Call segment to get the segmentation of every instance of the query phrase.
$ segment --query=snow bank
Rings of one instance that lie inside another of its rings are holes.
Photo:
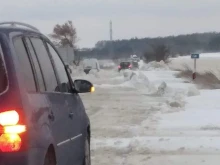
[[[162,82],[160,86],[159,86],[157,91],[157,95],[160,95],[161,96],[165,94],[167,88],[167,84],[164,82]]]
[[[172,107],[173,108],[175,108],[171,111],[175,110],[174,111],[179,108],[183,108],[185,106],[186,102],[186,98],[190,96],[196,96],[200,94],[199,90],[192,84],[188,84],[184,83],[181,79],[178,79],[174,77],[174,73],[171,71],[146,71],[148,72],[144,72],[148,77],[152,84],[153,83],[156,87],[157,85],[157,90],[149,95],[152,95],[150,96],[163,97],[166,101],[166,103],[167,109],[163,107],[163,109],[170,111]]]
[[[153,61],[146,64],[145,64],[142,62],[144,61],[140,62],[140,69],[146,71],[158,70],[156,71],[165,70],[169,70],[169,67],[166,65],[168,64],[166,64],[162,61],[159,62]]]
[[[115,73],[115,77],[112,77],[108,83],[104,83],[97,85],[96,83],[96,87],[105,88],[130,88],[138,90],[137,92],[140,92],[151,93],[156,91],[155,85],[151,83],[146,75],[141,71],[124,70],[119,73],[115,72],[117,75],[117,77]],[[100,78],[102,78],[103,74]]]
[[[135,73],[132,71],[127,69],[123,71],[122,70],[123,77],[124,75],[124,80],[127,81],[131,80],[131,78]]]
[[[204,73],[206,71],[212,71],[216,73],[219,73],[220,67],[219,62],[220,64],[220,53],[202,53],[201,55],[200,53],[200,57],[197,61],[197,72],[200,73]],[[171,59],[171,63],[169,63],[170,68],[176,69],[179,70],[185,70],[184,65],[186,65],[192,69],[193,69],[194,65],[194,60],[191,59],[191,56],[182,56],[180,57]]]
[[[101,69],[111,69],[116,68],[116,66],[114,62],[110,60],[99,60],[99,64]]]
[[[160,120],[159,128],[162,129],[168,129],[166,128],[178,130],[183,128],[189,130],[194,130],[215,131],[219,131],[220,127],[220,122],[219,118],[220,114],[219,108],[220,109],[219,99],[220,95],[220,90],[203,90],[199,91],[195,88],[193,87],[188,89],[188,96],[190,96],[194,95],[194,97],[187,97],[183,100],[185,100],[185,111],[183,111],[176,113],[171,113],[164,115],[164,113],[161,122]]]
[[[186,95],[185,97],[184,93],[180,92],[175,92],[174,96],[167,100],[167,104],[171,107],[175,108],[179,108],[184,107],[186,102],[185,103],[185,99]]]
[[[135,88],[142,92],[147,93],[151,93],[156,91],[156,89],[153,83],[151,83],[147,76],[141,71],[126,71],[128,72],[124,73],[125,82],[121,84],[121,86],[125,86],[126,87],[131,86],[129,87]]]
[[[91,69],[89,72],[89,75],[92,75],[97,78],[100,78],[99,72],[95,69]]]
[[[212,153],[219,153],[220,148],[219,139],[218,137],[207,138],[205,137],[197,137],[195,141],[195,137],[176,137],[168,136],[163,138],[159,137],[155,137],[153,136],[151,137],[147,136],[145,137],[121,138],[116,138],[94,139],[93,138],[91,147],[94,149],[104,148],[108,147],[126,151],[128,150],[139,151],[148,151],[149,154],[161,153],[162,151],[166,153],[173,153],[175,152],[181,154],[185,154],[195,152],[198,154],[205,153],[203,154]],[[212,143],[210,143],[210,139],[212,139]]]
[[[143,72],[132,72],[131,78],[130,82],[136,86],[136,88],[140,88],[145,87],[143,88],[147,87],[148,88],[150,84],[150,83],[147,77],[143,74],[141,73]]]
[[[200,95],[200,91],[194,86],[190,86],[188,89],[188,91],[187,96],[190,97],[191,96],[195,96]]]

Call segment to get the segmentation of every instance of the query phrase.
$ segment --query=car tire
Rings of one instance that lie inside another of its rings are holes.
[[[51,155],[48,151],[47,153],[44,160],[44,165],[56,165],[56,163],[54,157],[52,155],[52,153]]]
[[[87,137],[85,141],[85,149],[84,153],[85,151],[84,161],[83,165],[91,165],[91,161],[90,148],[89,138]]]

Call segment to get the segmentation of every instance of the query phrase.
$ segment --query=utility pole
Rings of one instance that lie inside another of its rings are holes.
[[[110,19],[110,41],[114,40],[113,39],[113,34],[112,25],[112,21]]]
[[[113,58],[114,58],[114,54],[113,41],[113,33],[112,22],[110,19],[110,25],[109,23],[110,28],[109,26],[110,30],[110,57]]]

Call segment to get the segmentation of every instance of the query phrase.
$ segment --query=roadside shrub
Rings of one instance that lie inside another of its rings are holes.
[[[166,63],[170,62],[169,60],[170,54],[169,56],[170,52],[170,48],[164,44],[160,44],[158,45],[152,45],[152,49],[147,52],[144,53],[144,60],[145,58],[146,62],[157,61],[157,62],[164,61]]]
[[[218,76],[214,72],[210,71],[206,71],[203,73],[196,73],[196,79],[194,80],[192,80],[192,75],[193,71],[189,66],[185,64],[184,66],[184,70],[178,71],[180,72],[176,74],[177,79],[178,78],[186,78],[184,79],[190,80],[196,84],[199,88],[206,89],[220,89],[220,80]]]

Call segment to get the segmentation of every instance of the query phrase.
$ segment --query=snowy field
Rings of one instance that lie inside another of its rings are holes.
[[[219,74],[220,72],[220,53],[203,53],[205,54],[200,54],[200,58],[197,61],[197,71],[199,72],[203,72],[208,70],[209,71],[214,71],[214,72]],[[175,58],[171,59],[171,68],[176,69],[182,69],[184,64],[185,64],[192,68],[194,67],[194,60],[190,58],[192,57],[190,56],[182,56],[184,57]]]
[[[220,104],[219,100],[220,96],[220,90],[198,90],[193,84],[185,83],[183,80],[175,78],[176,71],[172,71],[164,64],[153,63],[148,65],[141,63],[141,70],[132,72],[128,71],[118,73],[116,68],[113,70],[102,70],[98,73],[94,72],[86,76],[82,71],[74,75],[74,79],[79,78],[83,78],[92,81],[97,89],[95,93],[81,95],[91,122],[92,137],[91,148],[92,164],[97,165],[173,165],[218,165],[220,162]],[[220,56],[211,54],[212,56],[199,59],[204,62],[200,69],[202,71],[208,69],[216,70],[216,61],[220,60]],[[172,61],[172,67],[178,67],[180,63],[191,62],[190,57],[182,57]],[[209,60],[207,63],[204,58]],[[130,81],[129,77],[132,77]]]

